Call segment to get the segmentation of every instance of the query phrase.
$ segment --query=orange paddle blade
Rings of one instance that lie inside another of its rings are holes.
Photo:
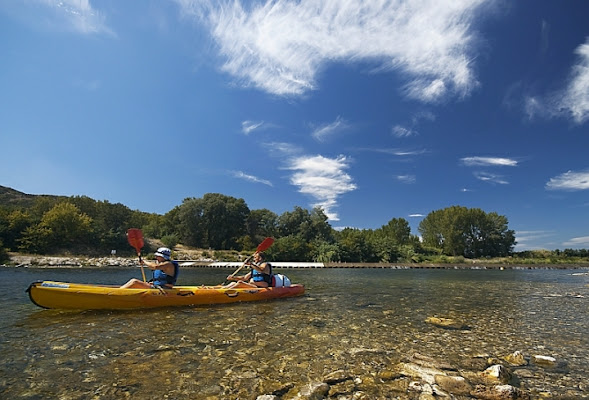
[[[131,246],[135,248],[138,254],[141,252],[141,248],[144,246],[144,242],[143,235],[141,230],[136,228],[132,228],[128,229],[127,234],[128,241]]]
[[[257,252],[262,252],[266,250],[273,244],[274,240],[275,239],[271,237],[267,237],[263,242],[261,242],[257,248]]]

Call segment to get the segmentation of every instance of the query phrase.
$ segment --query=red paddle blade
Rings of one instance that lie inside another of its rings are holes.
[[[257,248],[257,252],[262,252],[266,250],[273,244],[274,240],[275,239],[271,237],[267,237]]]
[[[140,229],[134,228],[130,228],[127,232],[127,236],[129,244],[136,249],[137,253],[140,253],[141,249],[144,245],[144,241],[142,232]]]

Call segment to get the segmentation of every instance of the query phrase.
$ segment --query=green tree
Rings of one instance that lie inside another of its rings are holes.
[[[508,229],[507,218],[496,213],[486,213],[479,209],[470,209],[458,206],[454,206],[440,210],[433,211],[422,220],[419,226],[419,230],[422,235],[424,245],[434,247],[442,250],[443,254],[451,256],[480,257],[497,257],[512,254],[515,243],[515,236],[514,231]]]
[[[276,237],[278,232],[277,223],[278,218],[277,214],[267,209],[261,209],[257,210],[252,210],[249,214],[246,221],[246,232],[253,243],[259,243],[266,237]]]
[[[289,236],[283,237],[277,239],[267,252],[270,260],[277,261],[310,261],[310,244],[306,241],[299,237],[293,235]]]
[[[63,202],[57,204],[50,210],[45,213],[40,223],[41,227],[49,229],[51,233],[51,244],[56,247],[68,247],[69,245],[86,244],[92,232],[92,219],[85,214],[81,213],[76,206],[68,202]]]

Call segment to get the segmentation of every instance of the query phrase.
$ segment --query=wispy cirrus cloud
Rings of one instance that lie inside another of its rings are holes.
[[[231,173],[234,177],[255,183],[259,183],[270,186],[273,186],[271,182],[268,180],[262,179],[252,175],[247,174],[241,171],[231,171]]]
[[[509,158],[495,157],[488,157],[474,156],[472,157],[465,157],[460,160],[463,165],[470,166],[518,166],[518,161]]]
[[[252,132],[256,130],[264,125],[264,121],[253,121],[247,120],[242,122],[242,131],[245,135],[249,135]]]
[[[577,47],[575,51],[577,58],[576,64],[572,66],[570,74],[565,87],[558,91],[543,96],[535,95],[528,95],[524,96],[524,111],[529,119],[533,119],[537,116],[544,117],[560,117],[571,118],[575,124],[581,125],[589,120],[589,37],[585,42]]]
[[[589,170],[584,171],[569,171],[555,177],[551,178],[546,184],[545,188],[548,190],[569,190],[573,191],[578,190],[585,190],[589,189]]]
[[[407,175],[398,175],[395,177],[399,182],[407,184],[412,184],[416,182],[416,178],[415,175],[405,174]]]
[[[331,123],[318,126],[314,129],[311,135],[315,139],[320,142],[324,142],[331,136],[348,128],[349,124],[342,118],[338,116],[335,121]]]
[[[583,237],[578,237],[572,238],[567,241],[563,242],[563,246],[575,248],[589,248],[589,236],[585,236]]]
[[[582,124],[589,119],[589,38],[587,38],[585,43],[579,46],[575,51],[578,57],[577,63],[573,66],[571,76],[567,86],[561,96],[557,96],[555,110],[563,110],[569,113],[577,124]]]
[[[425,102],[434,102],[450,96],[467,97],[478,85],[472,66],[477,43],[477,35],[474,22],[484,6],[495,4],[492,0],[457,1],[451,0],[430,0],[383,2],[361,2],[349,0],[330,2],[319,0],[300,1],[278,0],[243,4],[238,0],[176,0],[184,16],[205,22],[225,62],[221,68],[246,86],[254,86],[269,93],[284,96],[298,96],[316,88],[318,76],[327,64],[334,62],[356,63],[364,60],[373,63],[375,72],[398,71],[406,78],[404,93],[409,97]]]
[[[494,174],[492,173],[479,171],[474,173],[474,176],[478,179],[484,182],[494,183],[499,184],[508,184],[509,182],[504,179],[501,175]]]
[[[342,155],[335,158],[330,158],[319,155],[306,155],[293,158],[289,160],[286,169],[294,171],[290,179],[291,184],[299,188],[299,192],[310,196],[317,201],[311,207],[321,207],[329,219],[333,221],[339,220],[338,214],[334,210],[337,206],[338,198],[345,193],[355,190],[357,187],[354,183],[352,177],[345,172],[349,168],[350,160],[346,157]]]
[[[421,111],[416,113],[411,117],[411,121],[409,127],[398,124],[392,127],[391,131],[393,135],[398,138],[403,138],[408,137],[415,136],[419,134],[417,130],[418,125],[420,124],[422,120],[432,121],[436,118],[434,114],[428,111]]]
[[[106,17],[92,6],[89,0],[31,0],[24,2],[16,2],[16,4],[12,4],[12,12],[16,14],[20,14],[23,19],[37,28],[40,27],[46,29],[58,31],[68,31],[83,34],[103,34],[114,35],[114,32],[106,25]]]
[[[421,155],[426,153],[429,151],[425,149],[413,149],[391,148],[358,148],[357,151],[366,151],[386,154],[396,156],[402,157],[411,156]]]
[[[554,236],[554,232],[548,231],[543,231],[516,231],[515,236],[517,243],[515,247],[515,251],[521,251],[527,249],[543,249],[547,248],[550,243],[551,245],[550,238]]]

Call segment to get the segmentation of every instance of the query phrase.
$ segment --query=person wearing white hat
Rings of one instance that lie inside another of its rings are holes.
[[[164,247],[160,247],[154,254],[156,258],[156,262],[150,262],[142,260],[140,261],[142,265],[144,265],[153,270],[153,277],[148,283],[134,278],[130,280],[120,288],[172,288],[175,283],[176,283],[179,271],[179,263],[171,258],[171,249]]]

